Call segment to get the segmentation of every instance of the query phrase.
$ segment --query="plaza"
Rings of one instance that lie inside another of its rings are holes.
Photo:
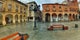
[[[37,22],[37,27],[38,29],[37,30],[33,30],[34,26],[33,28],[33,22],[27,22],[19,24],[12,25],[8,25],[4,27],[1,27],[0,30],[0,38],[2,38],[15,32],[17,32],[25,34],[27,33],[29,35],[29,39],[27,40],[80,40],[79,36],[80,38],[80,29],[79,31],[80,27],[80,24],[79,26],[80,22],[80,21],[75,21],[73,22],[57,22],[51,23],[49,22],[45,23],[41,22]],[[70,29],[63,31],[65,30],[61,30],[49,31],[46,29],[51,25],[53,24],[63,24],[68,26],[69,28]],[[75,23],[78,24],[79,27],[77,28],[75,28]],[[4,29],[6,30],[3,30]]]
[[[30,37],[26,40],[80,40],[80,9],[78,1],[79,2],[78,0],[65,0],[66,3],[64,4],[65,3],[59,4],[58,2],[54,3],[44,3],[38,4],[38,2],[36,2],[37,0],[36,1],[28,2],[24,1],[27,3],[24,3],[18,0],[1,0],[0,2],[0,40],[1,40],[1,38],[3,38],[9,35],[17,32],[18,36],[20,36],[19,33],[22,34],[28,34],[29,36]],[[61,26],[62,29],[58,29],[50,31],[48,30],[47,29],[52,25],[54,24],[62,24],[62,28]],[[68,30],[61,30],[64,29],[63,25],[66,26],[67,26]],[[21,38],[19,39],[24,39],[23,36],[25,35],[21,35]],[[9,40],[13,40],[14,38],[15,37],[8,39]],[[38,28],[36,29],[34,31],[34,28]],[[77,24],[77,28],[76,26],[75,24]],[[40,7],[41,5],[42,7],[42,8]],[[41,8],[42,10],[39,9]]]

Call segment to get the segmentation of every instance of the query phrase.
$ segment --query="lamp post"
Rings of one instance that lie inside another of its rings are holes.
[[[33,30],[36,30],[37,29],[36,24],[36,15],[35,15],[37,11],[37,10],[39,7],[40,6],[35,6],[31,5],[30,8],[31,11],[34,11],[34,26]]]

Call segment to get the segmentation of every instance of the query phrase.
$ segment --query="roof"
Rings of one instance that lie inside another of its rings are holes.
[[[27,5],[17,0],[12,0],[19,3],[25,6],[27,6]]]
[[[41,4],[44,5],[67,5],[65,4],[54,3],[47,3],[45,4]]]

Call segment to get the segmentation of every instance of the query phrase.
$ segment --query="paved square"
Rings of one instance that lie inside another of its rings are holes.
[[[55,24],[60,23],[58,24],[63,24],[69,26],[69,30],[64,30],[66,31],[61,30],[49,31],[47,30],[47,26],[48,27],[52,24],[53,24],[55,23],[45,23],[39,22],[37,23],[37,27],[38,29],[37,30],[33,30],[34,26],[33,28],[33,22],[29,22],[20,24],[13,25],[9,25],[2,28],[1,26],[0,31],[0,38],[4,37],[10,34],[15,32],[19,32],[25,34],[23,33],[28,33],[29,35],[29,39],[27,40],[80,40],[80,26],[79,23],[80,25],[80,22],[78,21],[76,22],[56,22]],[[75,27],[74,29],[74,24],[77,23],[79,25],[79,29],[78,27],[77,30]]]

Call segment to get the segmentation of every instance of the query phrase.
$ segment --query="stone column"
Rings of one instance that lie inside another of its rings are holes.
[[[15,24],[16,20],[15,19],[15,15],[13,15],[13,24]]]
[[[43,17],[42,18],[44,23],[45,21],[45,15],[43,13]]]
[[[75,20],[73,19],[73,15],[71,15],[71,21]]]
[[[24,22],[24,16],[22,14],[22,22]]]
[[[61,21],[66,21],[64,20],[65,18],[63,14],[62,16],[64,17],[62,18],[63,20]]]
[[[57,16],[57,22],[59,20],[58,17],[58,13]]]
[[[50,15],[50,20],[52,23],[53,20],[52,15]]]
[[[76,20],[78,20],[78,15],[76,13]]]
[[[67,21],[69,21],[69,15],[67,15]]]
[[[20,15],[18,15],[18,23],[20,23]]]
[[[79,15],[78,13],[77,18],[79,21]]]
[[[5,15],[3,15],[2,22],[3,25],[6,25],[6,22]]]

